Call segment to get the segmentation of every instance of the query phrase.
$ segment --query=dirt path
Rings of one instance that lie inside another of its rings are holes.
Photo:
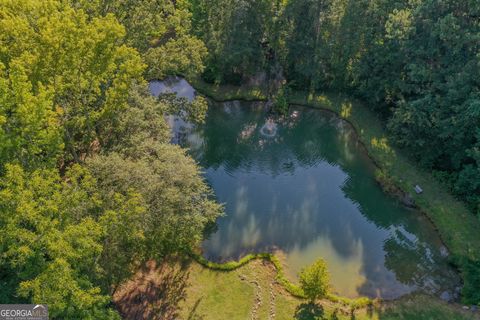
[[[270,320],[274,320],[275,318],[275,312],[276,306],[275,302],[276,300],[276,296],[274,284],[274,282],[273,280],[270,284],[270,303],[269,318]]]
[[[252,269],[239,275],[239,278],[253,287],[254,291],[254,295],[252,303],[250,318],[251,320],[266,319],[268,314],[268,320],[274,320],[276,317],[276,300],[278,293],[275,279],[273,274],[274,270],[259,278],[255,270],[258,266],[252,266]],[[258,263],[263,263],[259,261]]]

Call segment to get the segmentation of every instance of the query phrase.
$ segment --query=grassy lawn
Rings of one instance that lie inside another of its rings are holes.
[[[190,273],[190,285],[187,289],[187,297],[184,303],[181,304],[180,315],[183,319],[248,319],[255,296],[254,287],[248,282],[239,280],[240,272],[219,272],[211,271],[195,263],[191,266]]]
[[[329,301],[319,301],[316,307],[312,307],[303,300],[295,298],[285,291],[275,280],[275,270],[270,263],[259,260],[255,260],[233,271],[221,272],[208,269],[194,262],[189,267],[189,284],[186,288],[186,299],[180,303],[179,319],[188,319],[220,320],[227,319],[275,319],[279,320],[304,319],[384,319],[447,320],[480,319],[470,311],[463,311],[459,305],[447,304],[429,296],[421,295],[407,296],[394,302],[378,303],[369,308],[363,308],[353,312],[349,309]]]
[[[374,113],[360,102],[340,94],[310,94],[302,92],[295,92],[289,98],[289,103],[331,110],[352,124],[370,156],[379,167],[378,174],[385,186],[397,188],[412,196],[420,210],[429,217],[437,229],[443,241],[450,251],[452,259],[460,269],[466,286],[472,290],[480,290],[480,278],[478,269],[480,258],[480,221],[466,209],[463,203],[457,200],[448,192],[447,188],[434,179],[429,172],[424,171],[392,145],[380,121]],[[220,101],[234,99],[255,100],[266,98],[265,90],[252,87],[217,86],[207,84],[197,79],[190,79],[192,85],[201,93]],[[413,191],[413,187],[418,184],[425,191],[419,196]],[[464,271],[472,270],[468,273]]]

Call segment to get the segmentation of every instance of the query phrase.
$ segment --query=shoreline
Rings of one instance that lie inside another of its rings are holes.
[[[261,259],[272,264],[276,271],[276,281],[290,294],[294,297],[302,299],[306,299],[302,289],[297,285],[291,282],[286,276],[282,265],[278,256],[273,253],[251,253],[253,254],[248,254],[236,261],[230,261],[222,263],[213,262],[205,258],[200,254],[191,254],[190,257],[205,268],[221,272],[227,272],[235,270],[255,260]],[[375,303],[380,303],[384,301],[383,299],[375,298],[374,299],[366,297],[349,298],[340,296],[333,293],[327,293],[324,299],[334,303],[338,303],[342,305],[353,309],[362,308],[373,305]],[[397,299],[393,299],[388,301],[393,301]]]

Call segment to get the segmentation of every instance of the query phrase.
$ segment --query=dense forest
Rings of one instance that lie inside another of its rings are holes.
[[[263,83],[282,78],[282,86],[274,95],[292,90],[315,91],[342,91],[358,97],[378,114],[397,145],[405,149],[424,168],[428,169],[480,217],[480,2],[475,0],[186,0],[0,0],[0,289],[0,303],[24,303],[39,301],[49,304],[51,318],[116,319],[120,317],[111,302],[111,295],[144,261],[192,252],[202,241],[205,229],[224,213],[202,176],[200,168],[183,148],[170,144],[170,132],[163,115],[174,114],[194,122],[203,122],[208,104],[200,95],[192,102],[171,95],[156,99],[148,93],[147,80],[173,75],[202,78],[208,83],[241,85],[260,79]],[[478,290],[470,288],[464,298],[475,304],[480,300]]]

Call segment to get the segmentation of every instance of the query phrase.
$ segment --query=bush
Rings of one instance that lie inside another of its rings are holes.
[[[464,281],[464,285],[462,289],[462,296],[463,294],[462,302],[466,304],[475,304],[480,305],[480,261],[476,261],[466,258],[461,258],[456,261],[460,266],[462,274],[462,277]]]
[[[274,112],[282,115],[286,115],[288,112],[289,107],[288,98],[288,87],[282,86],[278,91],[273,98],[273,110]]]

